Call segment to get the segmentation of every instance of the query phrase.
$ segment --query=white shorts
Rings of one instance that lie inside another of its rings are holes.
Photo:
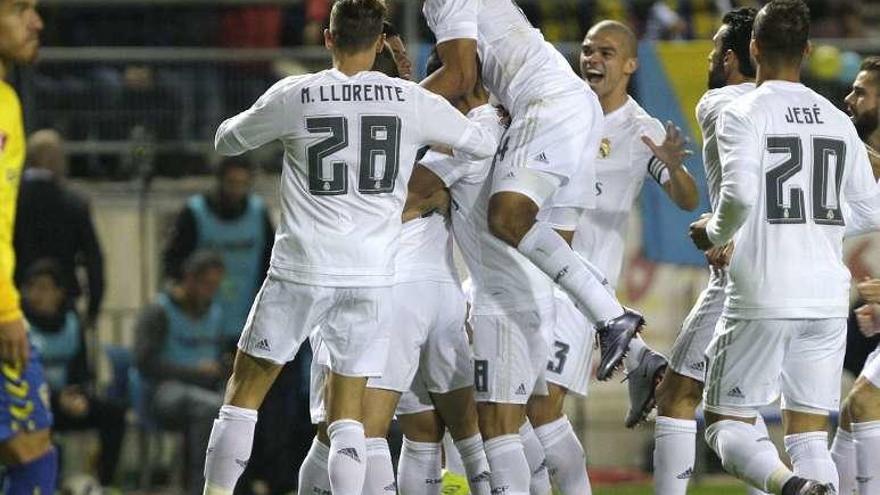
[[[427,281],[397,283],[393,288],[394,313],[389,348],[389,358],[380,377],[372,378],[368,381],[367,387],[406,392],[417,377],[430,393],[445,393],[473,385],[473,361],[465,330],[466,304],[461,288],[458,284]]]
[[[548,358],[548,340],[552,334],[555,321],[555,309],[551,303],[546,309],[511,312],[504,315],[491,315],[471,314],[470,319],[474,344],[474,381],[475,397],[478,402],[488,402],[512,404],[525,404],[533,393],[547,395],[544,374]]]
[[[602,134],[602,109],[586,87],[584,92],[546,100],[540,100],[533,102],[514,115],[510,126],[502,138],[496,155],[491,194],[506,191],[515,192],[526,195],[539,207],[552,198],[552,206],[559,207],[590,208],[596,204],[593,189],[595,182],[595,169],[594,162],[598,154],[599,144]],[[596,115],[594,119],[584,118],[589,115]]]
[[[556,322],[550,344],[549,355],[545,373],[545,378],[547,382],[566,388],[569,392],[583,397],[587,396],[592,364],[593,344],[595,336],[595,324],[589,321],[566,294],[559,290],[555,290]]]
[[[427,411],[431,411],[435,409],[431,396],[424,382],[417,376],[413,381],[411,388],[402,394],[396,410],[397,415],[415,414]]]
[[[347,376],[379,376],[384,369],[388,348],[391,317],[391,287],[340,288],[306,285],[280,280],[271,276],[266,278],[254,302],[238,344],[239,349],[246,354],[281,364],[292,361],[304,340],[315,330],[327,348],[330,369],[335,373]]]
[[[815,414],[838,411],[840,403],[840,386],[846,339],[846,318],[814,319],[780,319],[740,320],[721,317],[707,352],[708,362],[707,379],[704,391],[705,410],[723,414],[724,409],[751,409],[770,404],[782,395],[781,408],[796,411]]]
[[[726,271],[711,270],[708,286],[702,291],[693,307],[683,322],[682,327],[671,349],[670,368],[677,373],[703,383],[706,375],[706,351],[712,339],[716,325],[721,316],[726,297],[725,290],[727,280]]]
[[[880,388],[880,344],[868,357],[860,374],[863,377],[876,387]]]

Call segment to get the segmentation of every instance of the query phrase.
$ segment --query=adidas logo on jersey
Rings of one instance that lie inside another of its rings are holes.
[[[691,363],[689,367],[693,370],[697,371],[702,372],[705,370],[705,361],[700,361],[692,363]]]
[[[490,480],[490,471],[484,471],[469,479],[469,483],[488,483]]]
[[[728,397],[744,399],[744,395],[741,390],[737,385],[736,387],[732,388],[727,394]]]
[[[337,451],[337,454],[346,456],[359,463],[361,462],[358,453],[356,449],[351,447],[343,448]]]
[[[383,489],[383,491],[395,493],[397,492],[397,486],[396,482],[393,482],[388,485],[386,485]]]
[[[538,156],[536,156],[534,160],[538,162],[545,163],[545,164],[550,162],[549,161],[545,153],[541,152]]]
[[[269,345],[268,341],[269,340],[264,338],[256,343],[255,347],[260,350],[267,351],[271,351],[271,349]]]
[[[692,467],[689,467],[688,469],[676,476],[677,479],[684,480],[689,479],[693,476],[694,472]]]
[[[235,459],[235,463],[240,467],[243,469],[247,468],[248,460],[236,459]]]
[[[516,395],[527,395],[527,392],[525,387],[524,384],[521,383],[517,388],[515,392]]]

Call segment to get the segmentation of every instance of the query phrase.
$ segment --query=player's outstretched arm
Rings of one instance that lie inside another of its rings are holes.
[[[251,108],[223,122],[218,129],[215,138],[215,148],[218,153],[225,156],[234,156],[259,147],[286,135],[290,129],[291,122],[295,121],[287,104],[291,86],[295,84],[298,78],[292,77],[279,81],[257,100]]]

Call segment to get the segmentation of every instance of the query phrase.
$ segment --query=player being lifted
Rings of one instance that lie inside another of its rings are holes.
[[[735,241],[729,268],[728,296],[709,348],[704,404],[707,424],[706,437],[727,470],[756,487],[775,494],[836,494],[838,474],[827,447],[828,412],[838,410],[849,295],[850,275],[842,259],[843,231],[856,232],[880,229],[880,192],[872,176],[868,154],[849,118],[824,98],[799,83],[802,58],[809,52],[809,10],[802,0],[772,0],[756,15],[750,51],[757,64],[755,89],[721,110],[716,130],[722,169],[718,209],[692,224],[690,235],[701,251]],[[781,462],[773,444],[753,426],[759,407],[772,403],[780,394],[785,428],[785,447],[797,476]],[[845,223],[844,205],[851,210]]]
[[[832,446],[831,453],[837,467],[840,479],[840,493],[848,495],[855,493],[880,493],[880,465],[877,461],[880,455],[880,357],[880,346],[867,359],[861,372],[841,409],[841,418]],[[880,175],[880,158],[875,150],[880,146],[880,126],[877,121],[880,116],[880,57],[868,57],[863,62],[846,101],[847,106],[858,134],[867,147],[874,169],[875,179]],[[880,312],[880,280],[875,279],[861,282],[858,287],[867,304],[856,310],[859,326],[866,335],[880,333]]]
[[[331,490],[336,495],[360,495],[364,483],[366,452],[362,416],[362,399],[367,377],[380,375],[385,365],[391,321],[391,288],[406,187],[418,147],[436,145],[481,157],[491,155],[496,145],[495,137],[463,116],[447,102],[412,83],[369,71],[379,50],[385,45],[382,31],[386,8],[382,0],[340,0],[334,4],[324,42],[332,54],[334,68],[314,74],[285,78],[267,91],[250,109],[222,123],[216,135],[216,149],[223,155],[239,154],[279,139],[285,150],[282,177],[282,219],[276,237],[269,274],[256,299],[244,329],[223,406],[214,427],[207,451],[205,493],[230,494],[249,457],[258,408],[285,361],[292,360],[304,339],[315,328],[329,352],[330,370],[326,391],[327,420],[330,448],[328,466]]]
[[[646,113],[627,93],[628,84],[638,65],[636,36],[627,26],[615,21],[602,21],[591,28],[585,37],[580,62],[581,74],[598,96],[605,116],[603,136],[596,161],[595,209],[582,216],[575,232],[572,246],[583,257],[590,260],[607,276],[610,290],[616,287],[622,267],[628,218],[646,176],[652,177],[681,209],[695,209],[699,201],[696,183],[683,165],[685,139],[671,123],[666,127]],[[563,412],[564,398],[570,392],[582,396],[587,394],[594,333],[583,331],[596,323],[587,320],[560,290],[557,294],[557,315],[550,358],[545,372],[549,396],[532,396],[529,402],[528,415],[544,450],[548,467],[563,494],[586,494],[590,492],[582,447]],[[631,427],[642,418],[641,412],[650,409],[655,379],[666,364],[665,359],[645,346],[641,339],[635,338],[625,359],[632,407],[626,421]]]
[[[694,468],[697,429],[694,412],[702,399],[703,384],[705,379],[705,353],[723,308],[727,280],[725,262],[721,259],[728,255],[731,245],[712,249],[710,259],[714,265],[711,269],[707,288],[702,292],[686,319],[672,348],[669,366],[657,390],[658,415],[655,428],[654,479],[656,492],[665,495],[684,495]],[[743,8],[725,14],[721,25],[713,38],[714,47],[709,55],[708,90],[701,98],[696,109],[696,115],[703,137],[703,159],[711,205],[714,211],[718,206],[721,183],[721,169],[716,131],[716,122],[721,109],[729,103],[753,90],[755,70],[749,54],[749,46],[756,10]],[[755,425],[766,435],[766,428],[759,414]]]
[[[0,0],[0,358],[2,365],[0,395],[0,461],[5,467],[4,494],[55,493],[58,464],[57,454],[51,442],[50,429],[52,422],[48,401],[48,391],[38,353],[30,344],[27,327],[13,280],[15,258],[12,240],[20,176],[25,157],[25,140],[21,106],[15,91],[5,80],[15,64],[30,64],[35,60],[39,46],[39,35],[43,25],[34,0]]]

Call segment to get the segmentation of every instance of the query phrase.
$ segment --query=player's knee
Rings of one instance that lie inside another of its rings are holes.
[[[524,420],[524,411],[516,406],[504,404],[484,403],[479,405],[479,429],[484,439],[489,439],[504,435],[513,434],[517,435]]]
[[[537,427],[551,423],[563,417],[563,401],[554,400],[552,397],[537,397],[530,401],[527,407],[527,415],[533,427]]]
[[[844,402],[844,406],[852,422],[861,422],[872,421],[880,419],[880,390],[872,387],[864,386],[856,386]]]
[[[697,381],[686,378],[681,378],[673,372],[667,374],[658,386],[656,392],[656,399],[659,416],[687,419],[693,418],[696,410],[702,399],[702,390]]]
[[[526,197],[518,194],[501,192],[494,195],[490,200],[488,216],[488,224],[490,232],[496,237],[513,247],[517,247],[522,239],[534,223],[538,208]]]
[[[20,433],[0,444],[0,463],[7,465],[17,465],[27,463],[39,458],[46,454],[52,447],[50,433],[48,429],[35,432]]]

